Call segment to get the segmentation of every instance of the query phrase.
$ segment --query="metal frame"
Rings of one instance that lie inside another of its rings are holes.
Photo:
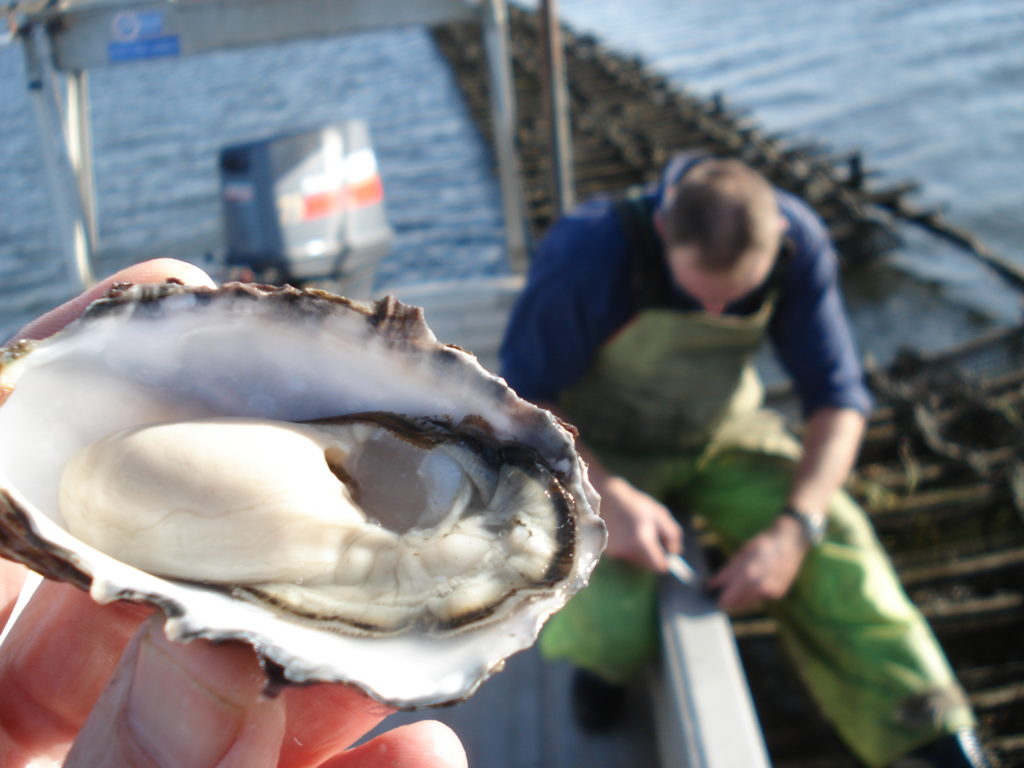
[[[91,234],[96,232],[91,158],[84,160],[82,155],[88,148],[88,113],[84,101],[85,76],[70,78],[74,82],[66,108],[57,74],[48,64],[50,51],[49,40],[42,26],[32,26],[22,34],[26,59],[27,84],[39,135],[45,170],[57,221],[60,244],[81,286],[86,288],[93,283],[92,256],[95,244]]]
[[[548,143],[552,157],[552,176],[551,180],[552,196],[556,215],[561,215],[573,208],[576,202],[574,183],[571,129],[569,118],[569,95],[564,53],[562,44],[557,0],[540,0],[540,18],[543,42],[544,81],[546,113],[548,124]]]
[[[493,127],[509,261],[515,271],[526,270],[528,238],[515,127],[515,97],[509,48],[506,0],[288,0],[205,0],[201,2],[157,0],[23,0],[8,11],[9,21],[24,46],[29,89],[41,140],[47,176],[52,192],[62,248],[81,286],[93,283],[92,258],[98,246],[97,212],[89,119],[88,70],[135,57],[143,45],[166,45],[164,53],[178,57],[222,49],[254,46],[301,39],[324,38],[395,26],[428,25],[464,18],[477,18],[483,28],[493,105]],[[136,40],[140,28],[157,23],[160,35]]]
[[[714,600],[702,587],[708,571],[696,533],[685,520],[686,558],[698,578],[686,585],[673,578],[664,578],[659,597],[659,620],[662,648],[660,668],[650,678],[662,765],[684,768],[769,768],[770,762],[728,617],[718,609]]]

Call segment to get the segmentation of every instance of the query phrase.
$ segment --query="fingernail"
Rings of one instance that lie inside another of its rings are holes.
[[[183,766],[215,765],[226,753],[237,738],[245,717],[245,708],[220,696],[192,671],[189,664],[190,648],[157,637],[151,630],[141,641],[132,684],[127,703],[126,720],[137,744],[156,765],[162,768],[177,768]]]

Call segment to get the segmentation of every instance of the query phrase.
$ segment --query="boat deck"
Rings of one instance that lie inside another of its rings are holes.
[[[602,768],[640,768],[659,765],[650,699],[643,684],[629,690],[627,715],[622,727],[597,735],[586,733],[577,726],[571,714],[569,693],[571,670],[567,664],[544,662],[534,648],[508,659],[505,670],[495,675],[467,702],[441,709],[399,713],[387,721],[387,727],[422,719],[438,719],[452,727],[465,745],[470,765],[476,768],[572,768],[576,766]]]

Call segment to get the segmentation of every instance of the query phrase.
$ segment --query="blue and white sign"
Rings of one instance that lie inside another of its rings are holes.
[[[108,59],[112,62],[135,60],[179,55],[180,51],[180,38],[175,34],[170,34],[166,28],[166,11],[155,10],[127,11],[116,14],[111,24],[111,41],[108,45]]]

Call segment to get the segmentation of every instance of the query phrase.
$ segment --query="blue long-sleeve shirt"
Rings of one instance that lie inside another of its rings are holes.
[[[585,203],[555,223],[536,251],[526,286],[512,313],[501,350],[502,375],[521,396],[536,401],[553,402],[586,371],[599,348],[634,317],[638,310],[632,288],[631,255],[625,232],[610,198],[598,198]],[[786,235],[791,254],[776,283],[778,294],[768,332],[777,356],[794,383],[806,416],[823,407],[846,407],[866,414],[872,405],[839,290],[837,258],[824,224],[804,202],[780,190],[776,190],[778,205],[788,224]],[[747,315],[760,308],[768,287],[767,283],[725,308],[726,314]],[[699,302],[669,280],[671,286],[668,306],[685,311],[701,309]],[[660,186],[647,192],[652,203],[661,198]]]

